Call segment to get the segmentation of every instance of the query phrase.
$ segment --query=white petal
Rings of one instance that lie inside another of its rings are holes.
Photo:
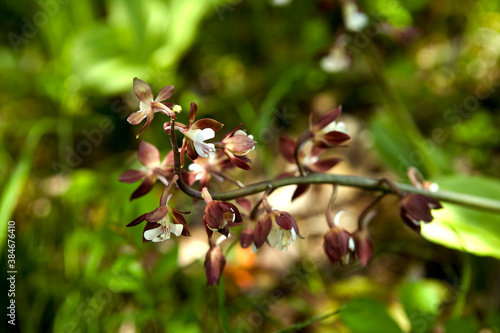
[[[354,251],[355,249],[355,243],[352,237],[349,238],[348,247],[350,251]]]
[[[144,238],[147,240],[153,240],[159,236],[162,232],[162,227],[161,225],[156,228],[152,229],[150,229],[144,232]]]
[[[181,224],[176,224],[170,223],[170,229],[171,233],[176,234],[174,235],[178,236],[182,233],[183,227],[183,225]]]
[[[201,135],[203,138],[202,142],[208,139],[211,139],[215,137],[215,131],[213,129],[209,128],[205,128],[198,134]]]
[[[281,228],[273,227],[270,232],[267,238],[267,240],[272,247],[276,247],[280,242],[283,236]]]
[[[194,141],[194,147],[198,155],[202,157],[206,157],[210,156],[203,150],[203,147],[204,143],[201,143]]]

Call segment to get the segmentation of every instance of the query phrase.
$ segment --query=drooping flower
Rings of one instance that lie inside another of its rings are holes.
[[[181,154],[182,164],[184,164],[184,153],[186,153],[190,159],[194,161],[198,156],[205,157],[215,157],[215,144],[204,142],[215,137],[215,133],[223,127],[223,125],[215,120],[206,118],[194,121],[197,111],[197,104],[191,101],[188,126],[177,122],[175,124],[175,129],[181,132],[184,136],[183,144],[181,148]],[[165,122],[164,127],[165,131],[170,132],[171,124],[170,122]]]
[[[312,140],[315,145],[320,148],[326,148],[340,145],[344,143],[350,139],[350,137],[344,123],[335,121],[341,116],[341,106],[331,110],[327,113],[321,117],[311,126]]]
[[[140,162],[147,168],[144,170],[128,170],[122,173],[119,177],[119,182],[132,183],[136,182],[139,180],[144,179],[140,185],[131,195],[130,200],[140,197],[148,193],[154,186],[157,179],[159,179],[167,185],[166,178],[171,178],[173,175],[173,170],[172,166],[174,162],[173,157],[173,153],[169,152],[166,156],[163,161],[160,161],[160,153],[156,147],[144,141],[141,141],[138,151],[138,155]]]
[[[143,242],[161,242],[171,237],[171,233],[177,236],[191,236],[185,219],[183,214],[188,214],[191,212],[182,212],[167,206],[169,200],[171,196],[168,193],[173,183],[175,183],[177,176],[174,176],[169,185],[165,189],[160,199],[160,206],[151,212],[141,215],[128,224],[127,227],[135,226],[146,220],[146,223],[143,234]]]
[[[203,197],[207,204],[205,208],[202,222],[209,238],[210,238],[215,230],[227,237],[229,234],[229,225],[232,223],[238,223],[244,221],[237,207],[231,203],[223,201],[213,200],[208,191],[207,188],[203,188],[202,193]]]
[[[411,193],[403,196],[400,201],[400,213],[401,217],[406,224],[416,231],[420,233],[421,227],[422,222],[428,223],[432,221],[433,217],[431,211],[433,209],[438,209],[443,208],[438,201],[427,196],[418,194]]]
[[[142,127],[137,136],[139,136],[144,130],[148,128],[151,123],[156,112],[161,112],[169,116],[173,119],[175,119],[175,112],[180,112],[181,108],[173,103],[161,103],[161,102],[170,98],[174,91],[174,86],[167,86],[162,88],[155,99],[153,99],[153,94],[150,86],[145,82],[135,77],[133,81],[133,87],[136,95],[140,102],[139,105],[140,110],[130,115],[127,120],[130,124],[135,125],[139,124],[144,118],[147,118],[145,125]]]
[[[224,139],[222,140],[223,150],[224,153],[236,167],[246,170],[250,170],[251,168],[249,165],[250,159],[244,156],[254,149],[256,143],[253,139],[253,135],[247,135],[246,131],[240,130],[242,123],[240,125],[225,135]]]
[[[218,284],[221,275],[226,263],[226,259],[225,259],[219,246],[215,245],[211,245],[209,251],[207,252],[204,264],[205,268],[205,272],[208,284],[212,286]]]
[[[355,250],[356,245],[352,235],[347,231],[340,227],[338,223],[341,215],[343,214],[343,210],[338,211],[333,219],[326,218],[330,225],[330,229],[324,236],[324,242],[323,246],[326,254],[331,263],[334,264],[338,263],[343,264],[348,263]],[[328,210],[326,214],[329,214]]]
[[[266,241],[270,246],[275,247],[279,250],[287,250],[289,245],[296,240],[296,236],[303,238],[300,234],[298,226],[294,218],[289,213],[282,211],[272,210],[269,205],[265,196],[263,199],[263,204],[266,209],[266,213],[259,221],[253,234],[253,241],[257,249],[261,247]]]

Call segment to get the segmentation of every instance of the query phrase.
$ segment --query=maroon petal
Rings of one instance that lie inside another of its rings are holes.
[[[170,209],[172,214],[172,222],[176,224],[180,224],[183,225],[183,229],[181,235],[186,236],[191,236],[185,217],[181,214],[185,214],[185,213],[178,211],[174,209]]]
[[[218,229],[218,232],[225,236],[226,238],[229,237],[229,229],[227,225],[222,228]]]
[[[133,183],[145,177],[147,173],[143,171],[135,170],[127,170],[120,175],[118,180],[121,182],[128,183]]]
[[[416,194],[410,194],[401,199],[401,204],[407,215],[411,216],[411,218],[420,221],[430,222],[434,219],[431,213],[431,208],[429,207],[428,198],[422,195]]]
[[[234,214],[234,221],[231,221],[236,223],[240,222],[243,222],[243,219],[238,209],[234,204],[227,202],[219,202],[220,206],[227,212]]]
[[[161,102],[170,98],[172,95],[174,91],[174,86],[165,86],[167,87],[163,87],[158,94],[158,95],[155,100],[157,102]]]
[[[216,132],[221,129],[224,125],[221,123],[213,119],[206,118],[196,121],[192,126],[192,128],[199,129],[211,128],[212,129]]]
[[[169,209],[168,207],[164,206],[160,206],[151,212],[146,214],[145,219],[149,222],[157,222],[164,218],[168,213]]]
[[[139,159],[143,165],[151,169],[152,169],[160,164],[160,154],[158,149],[153,145],[145,141],[141,141],[138,151],[138,155]]]
[[[249,164],[247,163],[251,161],[250,159],[244,156],[236,156],[230,153],[229,153],[225,155],[227,155],[232,163],[237,167],[244,170],[251,170],[251,168]]]
[[[212,237],[213,233],[213,231],[212,230],[208,228],[206,221],[206,216],[204,215],[202,219],[202,223],[205,228],[205,229],[207,233],[208,238],[210,239]]]
[[[277,225],[286,230],[291,230],[293,226],[292,221],[294,221],[293,217],[289,214],[285,212],[279,212],[281,213],[275,215],[277,216],[275,217]]]
[[[329,124],[337,119],[341,114],[342,107],[340,106],[336,108],[331,110],[324,115],[314,123],[314,127],[319,130],[323,128]]]
[[[207,226],[211,229],[219,229],[221,226],[223,222],[224,217],[223,215],[223,211],[217,201],[212,201],[207,204],[204,211],[205,213],[205,221]]]
[[[373,250],[373,246],[370,237],[368,233],[365,229],[362,229],[357,231],[352,235],[355,242],[355,251],[360,261],[363,266],[367,266],[368,263],[372,255]]]
[[[195,119],[198,108],[197,104],[193,102],[190,103],[189,120],[189,126],[190,128]]]
[[[329,170],[337,164],[343,160],[340,158],[329,158],[331,159],[327,159],[319,161],[309,166],[313,169],[317,172],[322,173],[323,173]]]
[[[324,249],[328,257],[332,264],[334,264],[341,261],[344,256],[349,252],[349,239],[351,238],[351,234],[344,230],[338,227],[332,227],[330,231],[324,236]]]
[[[199,156],[194,147],[194,144],[192,140],[190,139],[185,138],[184,140],[186,140],[186,151],[187,155],[192,161],[196,160]]]
[[[415,231],[420,234],[421,230],[420,222],[419,221],[414,219],[410,216],[403,212],[401,212],[401,215],[400,215],[403,220],[409,227]]]
[[[139,187],[135,190],[131,196],[130,200],[132,200],[142,196],[146,194],[153,188],[156,181],[156,177],[154,174],[148,175],[150,176],[145,177],[143,181]]]
[[[295,145],[295,141],[292,139],[286,136],[281,136],[280,139],[280,150],[285,159],[292,164],[295,163],[294,154]]]
[[[252,244],[253,240],[253,230],[251,227],[248,227],[244,228],[240,235],[240,244],[242,248],[247,248]]]
[[[128,224],[127,223],[126,227],[130,227],[135,226],[143,222],[145,219],[146,214],[143,214],[141,215]]]
[[[317,156],[321,155],[324,151],[325,150],[316,146],[313,146],[311,150],[311,154],[310,155],[314,157],[315,156]]]
[[[269,215],[271,214],[267,214],[262,218],[260,219],[255,229],[254,234],[254,243],[257,248],[259,248],[265,243],[270,232],[272,227],[272,221]]]
[[[136,95],[139,100],[144,103],[148,103],[153,101],[153,95],[151,89],[151,87],[145,82],[135,77],[133,80],[133,88]]]
[[[340,145],[344,143],[350,139],[349,135],[345,133],[337,131],[332,131],[325,134],[321,135],[323,141],[327,143],[327,147],[336,145]],[[319,146],[321,147],[319,148],[325,148],[323,147]]]
[[[237,198],[236,201],[239,205],[245,209],[248,214],[252,213],[251,212],[251,204],[249,200],[245,198]]]
[[[301,184],[300,186],[299,184],[293,194],[291,201],[293,201],[299,197],[303,194],[309,189],[310,185],[308,184]]]

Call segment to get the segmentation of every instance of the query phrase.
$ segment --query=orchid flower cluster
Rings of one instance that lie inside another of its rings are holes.
[[[155,113],[160,112],[170,118],[162,126],[169,137],[173,148],[162,160],[158,148],[142,140],[138,149],[138,158],[145,167],[141,170],[127,170],[120,175],[119,181],[127,183],[142,182],[129,199],[134,200],[150,192],[158,181],[165,186],[157,208],[134,219],[127,227],[135,226],[145,222],[142,242],[162,242],[174,236],[190,236],[189,224],[201,223],[206,231],[209,247],[205,260],[205,269],[208,285],[216,285],[220,279],[226,260],[216,238],[225,239],[239,233],[239,241],[242,248],[251,247],[255,252],[266,243],[280,250],[287,250],[290,244],[302,237],[297,222],[289,212],[272,209],[268,199],[274,189],[270,180],[264,188],[247,186],[228,176],[227,171],[234,168],[251,170],[251,160],[247,155],[255,148],[256,142],[246,133],[241,124],[226,134],[220,142],[210,142],[223,127],[222,123],[209,118],[195,119],[199,108],[193,101],[190,105],[188,125],[177,122],[176,115],[183,110],[179,105],[165,101],[171,97],[174,91],[174,86],[163,87],[155,99],[149,84],[137,78],[133,79],[133,89],[139,101],[139,110],[128,117],[128,122],[134,126],[146,120],[137,137],[151,125]],[[367,228],[368,223],[375,213],[374,207],[388,191],[399,196],[401,216],[404,222],[419,233],[421,224],[433,221],[431,210],[441,208],[439,202],[425,195],[404,193],[391,181],[383,179],[389,190],[377,197],[360,215],[357,231],[352,234],[340,227],[338,223],[343,210],[333,214],[333,205],[338,185],[333,185],[334,191],[326,212],[326,221],[330,230],[324,235],[324,251],[332,264],[346,264],[358,261],[366,267],[371,257],[373,248]],[[325,173],[340,162],[341,158],[320,158],[326,149],[342,146],[350,139],[345,123],[338,121],[341,115],[341,107],[337,107],[315,121],[311,120],[309,129],[296,140],[283,136],[280,140],[281,153],[287,161],[297,166],[297,171],[280,174],[277,179],[287,178],[296,179],[297,187],[291,200],[305,194],[312,183],[298,181],[310,175]],[[186,218],[190,213],[167,206],[175,188],[196,199],[203,199],[206,203],[202,220],[187,222]],[[214,179],[219,182],[227,181],[238,187],[237,191],[218,193],[209,192]],[[415,186],[429,188],[433,185],[422,180],[420,175],[412,168],[410,175]],[[244,196],[263,192],[261,199],[253,206]],[[177,146],[176,133],[183,135],[182,147]],[[308,153],[304,148],[307,142],[313,143]],[[186,155],[191,162],[186,168]],[[237,201],[232,203],[219,198]],[[199,190],[194,189],[197,183]]]

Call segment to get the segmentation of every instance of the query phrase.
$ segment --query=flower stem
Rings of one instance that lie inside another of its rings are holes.
[[[323,174],[311,174],[303,177],[290,177],[270,180],[247,185],[243,188],[219,193],[212,193],[213,200],[230,200],[258,193],[266,190],[269,188],[274,189],[286,186],[306,184],[336,184],[342,186],[356,187],[369,190],[380,191],[388,193],[398,194],[395,190],[424,195],[440,201],[457,204],[468,207],[496,212],[500,213],[500,201],[492,199],[454,192],[446,191],[438,191],[434,192],[423,189],[416,188],[411,185],[392,182],[395,188],[393,189],[386,183],[376,179],[345,175]]]
[[[312,138],[312,131],[308,131],[304,133],[297,139],[294,149],[294,158],[300,172],[301,177],[302,176],[306,176],[307,175],[305,171],[301,161],[300,160],[300,152],[305,144]]]
[[[244,197],[266,191],[271,191],[284,186],[307,184],[333,184],[344,186],[355,187],[368,190],[379,191],[386,193],[391,193],[401,196],[402,192],[421,194],[439,201],[457,204],[467,207],[500,213],[500,201],[492,199],[454,192],[446,191],[429,191],[425,189],[420,189],[408,184],[404,184],[393,182],[389,182],[391,185],[384,179],[377,179],[346,175],[324,174],[316,173],[298,177],[289,177],[269,180],[247,185],[245,187],[229,191],[216,193],[211,193],[213,199],[225,201]],[[181,176],[181,169],[180,156],[175,135],[174,120],[171,121],[170,139],[172,146],[174,157],[174,168],[175,172],[179,177],[177,183],[182,191],[194,198],[202,199],[202,195],[200,191],[195,190],[185,184]],[[297,156],[299,149],[297,149]]]
[[[174,173],[178,176],[177,183],[180,189],[184,192],[190,196],[195,198],[202,199],[202,193],[191,188],[185,184],[182,178],[181,171],[181,163],[179,151],[177,141],[175,134],[175,121],[172,117],[170,125],[171,126],[169,134],[173,152],[174,158]]]

